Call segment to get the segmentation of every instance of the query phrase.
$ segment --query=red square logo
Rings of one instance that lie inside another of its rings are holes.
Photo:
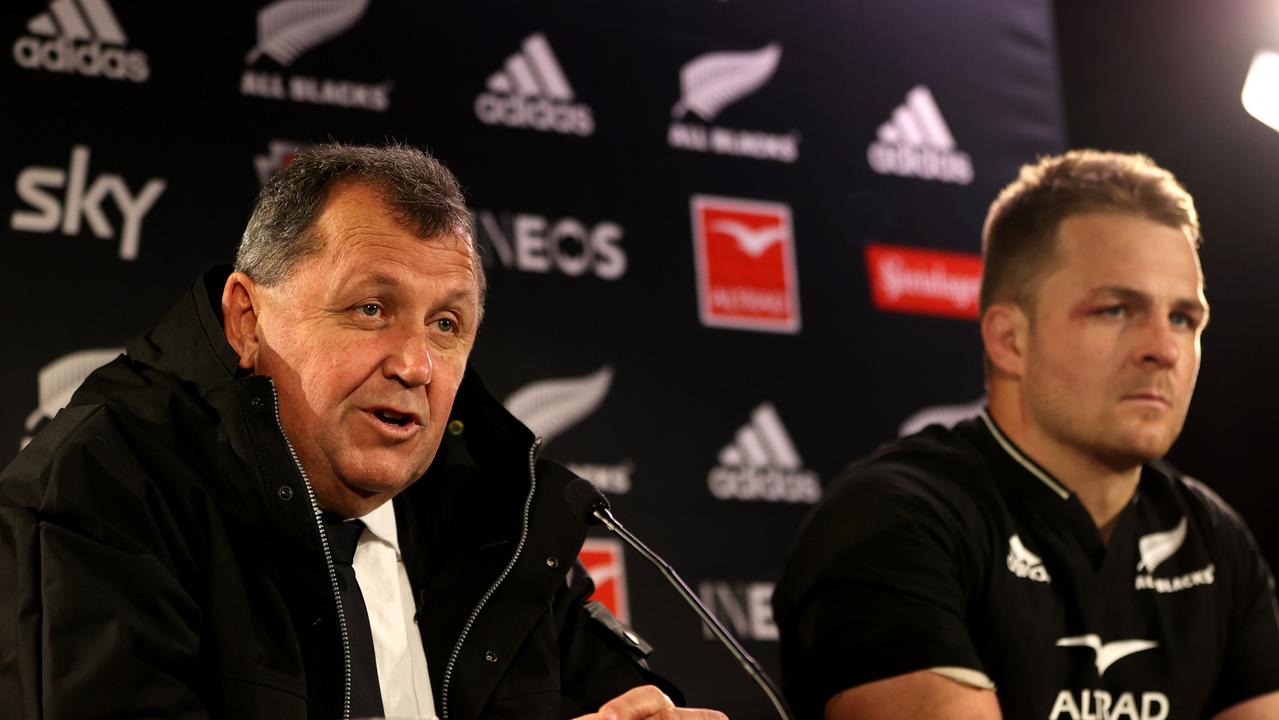
[[[626,580],[623,545],[619,540],[604,538],[586,538],[578,557],[595,583],[596,589],[590,600],[600,601],[617,617],[624,623],[630,623],[626,586]]]
[[[970,319],[978,318],[982,262],[981,255],[871,243],[866,246],[865,255],[872,300],[878,310]]]
[[[799,298],[790,207],[786,204],[694,194],[691,201],[693,232],[701,321],[704,325],[783,333],[797,333],[800,328]]]

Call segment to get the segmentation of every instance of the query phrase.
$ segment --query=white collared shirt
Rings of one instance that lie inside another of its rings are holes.
[[[420,632],[414,620],[416,605],[399,545],[395,513],[391,502],[386,502],[360,519],[367,527],[360,537],[352,563],[368,612],[385,718],[435,720],[433,696]]]

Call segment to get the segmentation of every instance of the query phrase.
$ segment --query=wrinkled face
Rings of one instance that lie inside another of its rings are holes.
[[[315,225],[326,245],[320,253],[302,261],[288,280],[270,288],[257,287],[258,356],[254,373],[272,376],[277,388],[282,423],[324,508],[349,516],[362,515],[396,494],[422,475],[437,451],[475,337],[479,307],[477,280],[465,241],[454,237],[420,238],[392,218],[392,210],[368,186],[344,185],[335,191]]]
[[[1058,236],[1058,265],[1041,283],[1030,329],[1023,388],[1029,419],[1046,438],[1118,469],[1163,456],[1181,431],[1192,395],[1200,363],[1200,339],[1208,314],[1199,259],[1191,242],[1181,231],[1134,215],[1095,213],[1069,217],[1061,223]]]

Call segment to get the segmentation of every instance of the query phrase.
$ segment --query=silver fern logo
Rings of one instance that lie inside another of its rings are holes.
[[[614,374],[612,366],[604,366],[593,373],[580,377],[558,378],[535,381],[522,387],[507,397],[504,404],[508,411],[526,425],[548,445],[557,437],[582,421],[596,411],[602,404],[611,386]],[[633,461],[627,460],[620,463],[599,463],[571,462],[566,465],[573,472],[590,481],[601,490],[616,494],[628,493],[632,485]]]
[[[729,106],[758,91],[772,79],[780,65],[782,46],[774,42],[756,50],[711,52],[697,57],[684,65],[680,73],[681,96],[671,110],[673,120],[668,132],[668,145],[678,149],[788,162],[794,162],[798,157],[799,136],[797,132],[781,134],[714,126],[681,121],[690,114],[709,124]]]
[[[254,65],[264,56],[287,68],[308,51],[348,31],[362,19],[368,6],[368,0],[278,0],[261,9],[257,15],[257,44],[246,54],[245,65]],[[241,94],[246,96],[384,112],[390,107],[391,81],[371,83],[249,69],[242,74]]]
[[[678,120],[690,111],[709,123],[727,106],[757,91],[773,77],[780,61],[782,49],[778,43],[772,43],[756,51],[744,52],[715,52],[704,55],[686,64],[680,73],[682,97],[672,110],[672,116]]]
[[[289,66],[303,53],[347,31],[359,21],[367,8],[368,0],[280,0],[261,9],[257,16],[258,44],[247,54],[246,63],[254,63],[262,55],[266,55],[284,66]]]
[[[103,348],[77,351],[57,358],[39,371],[37,377],[38,406],[27,418],[25,424],[27,435],[20,440],[19,449],[26,446],[40,427],[68,404],[73,394],[93,371],[113,360],[124,352],[124,348]]]
[[[1139,590],[1150,590],[1163,594],[1177,592],[1191,588],[1212,585],[1215,581],[1215,565],[1210,563],[1202,568],[1174,577],[1154,577],[1155,570],[1180,550],[1186,541],[1188,533],[1188,517],[1184,515],[1177,525],[1170,530],[1148,534],[1138,538],[1138,550],[1140,558],[1135,579],[1135,588]]]

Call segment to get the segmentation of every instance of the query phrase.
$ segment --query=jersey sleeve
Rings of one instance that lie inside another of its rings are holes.
[[[970,598],[982,565],[975,557],[965,520],[981,516],[972,500],[961,495],[947,496],[912,479],[909,471],[882,466],[859,470],[841,480],[805,525],[773,599],[782,643],[783,675],[787,693],[802,717],[819,717],[826,702],[844,689],[910,672],[938,667],[963,668],[985,673],[966,623]]]
[[[1222,561],[1234,569],[1231,586],[1232,604],[1226,632],[1224,660],[1209,710],[1214,713],[1236,704],[1269,692],[1279,691],[1279,607],[1276,602],[1274,578],[1253,537],[1241,518],[1215,495],[1209,495],[1221,513],[1218,546]]]

